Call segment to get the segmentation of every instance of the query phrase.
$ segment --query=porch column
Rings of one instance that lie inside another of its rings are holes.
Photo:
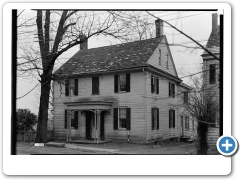
[[[99,110],[94,111],[96,112],[96,115],[97,119],[96,117],[97,121],[97,125],[96,123],[97,127],[96,125],[97,133],[96,131],[97,138],[96,136],[97,140],[97,143],[101,142],[100,141],[100,125],[101,121],[100,117],[101,119],[100,113],[101,115],[101,111]]]
[[[71,113],[72,115],[71,111],[72,110],[67,110],[67,142],[71,141]]]

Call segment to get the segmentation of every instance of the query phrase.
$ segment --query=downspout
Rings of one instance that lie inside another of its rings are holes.
[[[144,98],[145,104],[144,110],[145,122],[145,140],[146,144],[148,144],[147,137],[147,100],[146,102],[147,98],[147,90],[146,92],[147,84],[146,86],[147,82],[147,74],[145,70],[144,69],[143,67],[143,71],[145,75],[145,85],[144,92],[144,96],[145,100]]]

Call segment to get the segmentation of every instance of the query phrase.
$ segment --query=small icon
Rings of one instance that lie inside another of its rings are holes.
[[[223,155],[228,156],[233,155],[236,151],[238,147],[238,143],[236,139],[232,136],[221,136],[218,140],[216,144],[218,151]]]

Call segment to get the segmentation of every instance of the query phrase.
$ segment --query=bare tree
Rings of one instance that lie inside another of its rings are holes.
[[[121,38],[121,28],[119,24],[116,24],[116,16],[108,12],[97,13],[93,11],[90,12],[74,10],[70,11],[66,10],[62,11],[41,10],[37,10],[36,23],[31,23],[27,20],[19,25],[18,38],[19,42],[18,47],[18,57],[17,68],[18,76],[30,78],[30,76],[36,78],[41,86],[40,102],[39,107],[37,133],[35,143],[47,143],[47,127],[49,103],[49,96],[51,88],[51,84],[53,69],[56,62],[62,54],[71,48],[79,44],[87,41],[91,37],[95,35],[109,35],[115,38]],[[38,44],[29,36],[34,34]]]
[[[208,87],[204,86],[203,83],[203,79],[201,74],[200,76],[196,76],[192,78],[192,87],[194,88],[192,92],[190,93],[189,98],[189,102],[186,107],[187,110],[191,115],[194,120],[198,122],[197,131],[198,138],[197,141],[196,146],[197,150],[197,154],[207,154],[208,147],[207,134],[209,127],[214,126],[215,126],[216,122],[216,117],[219,112],[219,104],[218,100],[219,100],[216,88],[218,88],[216,86]]]

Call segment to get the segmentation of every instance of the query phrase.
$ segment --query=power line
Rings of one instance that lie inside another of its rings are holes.
[[[15,99],[20,99],[26,96],[36,88],[39,84],[39,83],[35,86],[28,92],[24,95],[20,97],[19,97]]]

